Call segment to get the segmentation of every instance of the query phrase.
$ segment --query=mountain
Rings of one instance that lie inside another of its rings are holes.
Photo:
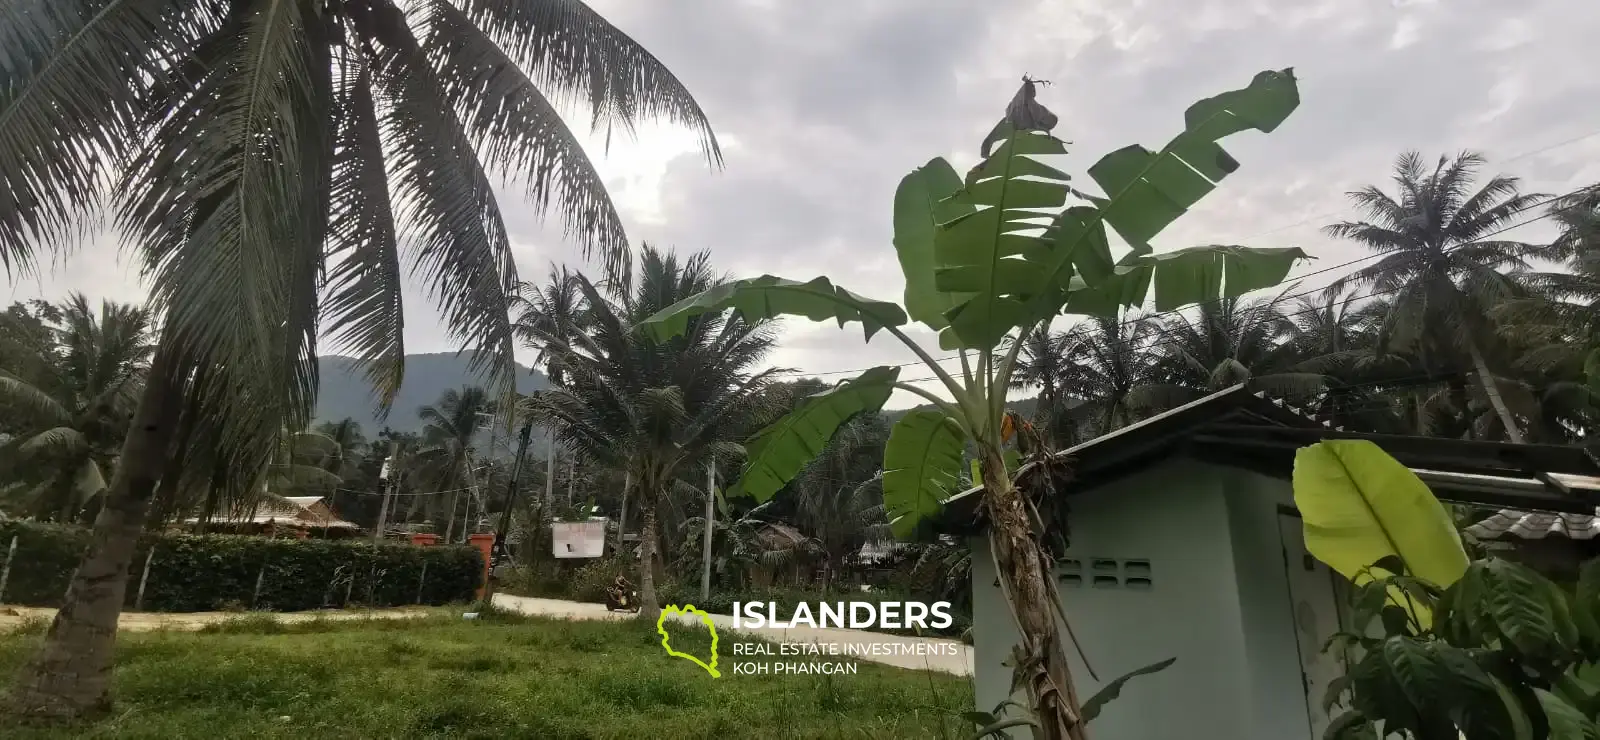
[[[386,421],[378,421],[372,387],[352,358],[337,356],[319,356],[320,389],[314,418],[318,422],[335,422],[349,417],[360,423],[363,432],[371,439],[385,426],[401,432],[420,432],[424,425],[418,413],[420,407],[435,403],[446,390],[467,385],[485,385],[484,381],[469,369],[471,352],[453,353],[409,354],[405,356],[405,371],[402,384]],[[517,388],[520,393],[528,393],[546,388],[550,385],[543,373],[518,364]]]

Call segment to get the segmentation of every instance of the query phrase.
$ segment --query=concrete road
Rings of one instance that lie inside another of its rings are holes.
[[[891,635],[861,630],[822,628],[758,628],[740,627],[735,629],[731,615],[711,615],[719,635],[737,633],[776,642],[834,644],[844,651],[853,649],[864,651],[852,657],[902,668],[934,671],[961,676],[972,676],[974,666],[972,647],[955,640]],[[634,619],[634,614],[607,611],[603,605],[548,599],[515,596],[496,593],[494,597],[494,605],[526,614],[569,619]],[[700,624],[699,617],[675,614],[669,618],[688,624]],[[940,653],[917,655],[917,651]],[[868,654],[869,649],[880,654]]]

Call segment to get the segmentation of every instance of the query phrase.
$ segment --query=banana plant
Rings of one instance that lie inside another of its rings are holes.
[[[943,395],[903,382],[898,367],[877,367],[810,397],[750,441],[744,472],[728,493],[767,501],[796,476],[850,417],[879,410],[896,389],[925,397],[934,408],[909,413],[896,424],[886,445],[883,496],[896,536],[906,538],[928,526],[963,474],[963,450],[970,443],[977,451],[991,546],[1022,641],[1016,651],[1014,686],[1026,687],[1038,738],[1085,738],[1085,716],[1069,671],[1061,637],[1064,618],[1040,539],[1045,527],[1010,477],[1003,430],[1006,391],[1016,367],[1021,334],[1062,314],[1114,315],[1153,296],[1158,311],[1234,296],[1278,284],[1303,251],[1207,245],[1156,254],[1149,241],[1239,167],[1218,141],[1242,130],[1274,131],[1299,104],[1293,70],[1262,72],[1246,87],[1197,102],[1186,111],[1184,131],[1157,152],[1135,144],[1108,154],[1087,170],[1100,194],[1079,190],[1058,166],[1067,144],[1052,134],[1057,118],[1036,100],[1036,82],[1027,78],[980,150],[981,160],[963,179],[945,159],[937,157],[903,177],[894,200],[894,244],[905,278],[904,305],[860,296],[822,276],[802,282],[768,275],[727,283],[672,305],[643,321],[640,327],[662,341],[684,331],[691,316],[732,310],[751,323],[787,315],[861,326],[866,339],[885,331],[906,345],[939,378]],[[960,371],[950,370],[905,332],[912,320],[937,333],[940,349],[958,353]],[[1121,257],[1114,256],[1108,226],[1129,246]]]

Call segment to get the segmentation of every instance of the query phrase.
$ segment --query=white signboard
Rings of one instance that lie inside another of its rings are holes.
[[[607,518],[596,518],[580,522],[552,522],[553,554],[555,558],[599,558],[604,556]]]

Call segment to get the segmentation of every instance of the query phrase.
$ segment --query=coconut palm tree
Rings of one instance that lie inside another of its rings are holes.
[[[751,371],[774,346],[774,330],[719,313],[694,317],[683,335],[661,343],[633,329],[642,319],[718,283],[705,251],[685,259],[645,246],[637,271],[609,282],[604,292],[585,275],[577,275],[591,323],[585,340],[569,348],[561,359],[566,385],[526,399],[529,417],[556,428],[560,442],[586,459],[624,471],[632,481],[642,515],[640,592],[644,618],[652,619],[659,610],[653,564],[659,545],[657,506],[678,478],[700,472],[708,458],[731,458],[758,405],[770,399],[764,392],[778,370]]]
[[[14,336],[32,336],[40,342],[4,362],[12,367],[0,368],[0,405],[12,410],[6,422],[14,438],[0,446],[0,467],[13,472],[14,493],[37,518],[72,522],[88,499],[103,492],[127,429],[128,418],[139,392],[152,348],[148,312],[137,306],[103,301],[97,311],[82,294],[73,294],[63,303],[52,308],[43,334],[25,332],[19,325]],[[4,314],[0,321],[14,322],[19,316]]]
[[[1154,381],[1155,355],[1149,350],[1160,330],[1159,324],[1149,316],[1097,317],[1086,319],[1069,330],[1071,362],[1061,377],[1060,391],[1068,397],[1083,399],[1086,417],[1094,422],[1086,438],[1106,433],[1135,420],[1135,410],[1129,401],[1134,389]]]
[[[106,706],[111,650],[131,556],[186,406],[221,424],[214,437],[225,460],[251,466],[268,454],[281,428],[304,429],[316,391],[317,337],[326,334],[361,360],[386,406],[398,389],[404,367],[402,275],[406,267],[428,285],[454,340],[479,350],[474,362],[493,368],[493,386],[509,397],[514,369],[508,295],[517,280],[507,231],[492,186],[494,175],[516,181],[541,211],[553,203],[585,250],[614,265],[626,262],[627,244],[620,220],[595,169],[552,101],[585,100],[595,124],[632,130],[637,120],[664,119],[695,128],[711,161],[721,158],[702,110],[657,59],[578,0],[506,0],[498,2],[363,0],[17,0],[0,6],[0,260],[8,271],[32,268],[40,250],[76,235],[89,211],[110,210],[126,242],[139,251],[166,323],[94,536],[47,638],[10,690],[11,709],[27,715],[76,716]]]
[[[485,417],[492,415],[493,405],[485,390],[475,386],[446,390],[435,404],[422,407],[418,413],[425,424],[422,434],[422,446],[413,457],[422,483],[440,491],[449,491],[448,506],[444,511],[444,540],[450,543],[455,532],[455,519],[462,491],[469,491],[468,507],[472,505],[470,498],[478,491],[475,467],[479,464],[472,446]],[[464,539],[468,527],[464,522],[462,533]]]
[[[1048,444],[1055,449],[1069,446],[1076,441],[1067,403],[1069,399],[1063,398],[1059,388],[1060,382],[1072,360],[1070,353],[1074,346],[1073,336],[1068,332],[1051,331],[1048,324],[1041,324],[1022,337],[1024,345],[1019,353],[1010,387],[1014,390],[1027,390],[1039,388],[1034,415],[1034,424],[1046,434]]]
[[[829,441],[820,454],[798,474],[777,500],[792,497],[793,512],[790,520],[816,540],[825,557],[823,574],[825,586],[837,582],[856,555],[867,544],[883,544],[893,539],[888,527],[878,475],[882,467],[883,451],[889,436],[889,423],[880,415],[875,414],[850,420]]]
[[[1530,249],[1530,256],[1558,265],[1559,270],[1531,273],[1522,277],[1531,295],[1498,305],[1492,314],[1502,327],[1502,340],[1519,347],[1515,367],[1531,377],[1541,388],[1540,398],[1549,431],[1594,428],[1600,396],[1600,348],[1600,184],[1554,201],[1548,212],[1561,230],[1550,244]]]
[[[582,342],[585,318],[582,291],[576,277],[564,267],[552,265],[546,282],[542,285],[523,283],[518,285],[513,297],[514,329],[522,344],[537,351],[536,364],[543,366],[551,385],[562,386],[565,376],[560,359],[571,350],[574,342]],[[554,429],[549,431],[550,442],[547,446],[545,502],[543,508],[547,511],[554,500],[557,454]]]
[[[1129,400],[1134,407],[1155,411],[1168,410],[1208,394],[1242,383],[1271,396],[1304,404],[1316,399],[1326,384],[1322,374],[1300,370],[1292,340],[1297,326],[1280,310],[1278,299],[1251,300],[1228,298],[1200,305],[1191,315],[1176,314],[1161,324],[1161,336],[1152,349],[1156,359],[1153,370],[1156,381],[1136,387]]]
[[[1476,176],[1486,160],[1472,152],[1442,158],[1430,169],[1415,151],[1399,156],[1394,168],[1395,196],[1372,185],[1347,194],[1362,211],[1367,220],[1339,222],[1324,228],[1330,236],[1355,241],[1382,255],[1378,261],[1337,279],[1329,290],[1370,287],[1372,293],[1392,295],[1389,313],[1383,317],[1381,331],[1399,344],[1436,342],[1435,355],[1450,353],[1465,355],[1478,385],[1511,441],[1524,441],[1520,425],[1504,399],[1500,381],[1489,362],[1496,328],[1489,309],[1519,292],[1516,277],[1505,270],[1527,268],[1523,256],[1531,247],[1520,242],[1493,238],[1519,214],[1536,204],[1542,195],[1521,193],[1518,178],[1495,176],[1474,190]]]
[[[1327,388],[1310,406],[1316,418],[1339,427],[1372,432],[1403,433],[1405,426],[1394,411],[1394,399],[1385,391],[1404,387],[1401,380],[1417,380],[1408,372],[1405,358],[1377,352],[1377,332],[1381,317],[1387,312],[1387,303],[1380,299],[1367,299],[1355,292],[1329,293],[1325,291],[1318,295],[1297,297],[1285,315],[1293,322],[1293,331],[1287,340],[1295,367],[1302,371],[1322,375]]]

